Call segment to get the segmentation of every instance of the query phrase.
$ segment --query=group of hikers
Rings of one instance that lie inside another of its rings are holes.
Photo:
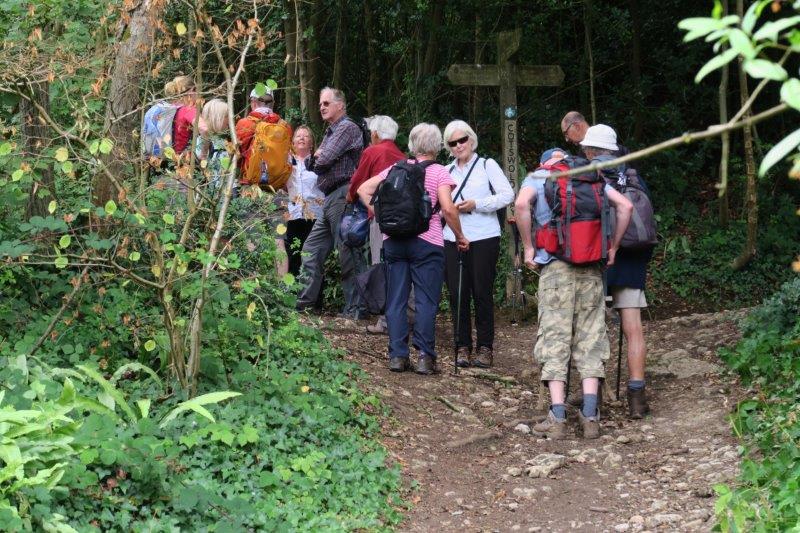
[[[495,361],[494,287],[503,229],[508,225],[522,244],[521,264],[538,273],[538,328],[534,354],[552,399],[547,418],[532,428],[536,434],[559,440],[567,436],[566,397],[570,364],[580,372],[582,395],[578,411],[579,427],[585,439],[600,435],[598,395],[610,349],[605,320],[606,295],[619,314],[623,334],[627,342],[629,416],[642,419],[649,411],[645,393],[645,344],[641,319],[647,266],[656,239],[648,188],[636,171],[623,165],[567,175],[573,169],[610,160],[627,152],[611,127],[601,124],[591,126],[579,112],[568,112],[560,124],[565,142],[575,146],[575,155],[557,146],[542,153],[537,168],[524,179],[517,196],[498,162],[478,155],[478,136],[468,123],[454,119],[442,130],[435,124],[419,123],[408,132],[408,156],[394,143],[400,127],[390,116],[376,115],[359,122],[348,117],[344,92],[327,86],[319,92],[319,112],[327,127],[317,147],[312,129],[304,124],[294,129],[275,112],[274,93],[263,86],[249,94],[249,113],[235,124],[240,158],[234,195],[246,195],[248,188],[269,190],[277,207],[267,217],[269,226],[285,225],[285,233],[275,232],[276,244],[286,255],[275,268],[298,275],[297,310],[310,310],[320,305],[326,257],[337,248],[344,305],[340,317],[363,320],[369,315],[356,278],[367,271],[365,254],[367,242],[373,271],[380,271],[385,283],[384,313],[366,327],[370,333],[388,335],[388,368],[393,372],[414,371],[426,375],[436,372],[435,321],[445,281],[448,287],[458,367],[490,368]],[[196,153],[207,172],[219,174],[220,158],[236,148],[229,141],[228,104],[218,99],[207,101],[201,110],[195,108],[196,92],[191,78],[182,75],[165,86],[166,99],[147,111],[142,132],[146,154],[157,163],[167,147],[179,154],[191,149],[192,126],[198,126]],[[444,147],[453,158],[446,167],[436,161]],[[514,201],[514,218],[505,221],[505,209]],[[411,364],[409,340],[418,353],[415,366]]]

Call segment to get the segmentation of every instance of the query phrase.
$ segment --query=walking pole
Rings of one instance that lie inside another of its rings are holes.
[[[623,333],[622,324],[621,309],[619,315],[619,319],[620,325],[619,324],[618,346],[618,357],[617,361],[618,365],[617,369],[616,386],[616,398],[619,402],[620,396],[621,365],[622,348],[623,340]]]
[[[520,259],[520,235],[514,218],[509,218],[507,222],[510,225],[514,241],[514,260],[513,269],[512,306],[512,314],[511,325],[517,325],[519,314],[519,301],[522,291],[522,262]]]
[[[459,249],[458,254],[458,276],[457,295],[456,316],[454,334],[453,338],[454,344],[454,372],[457,376],[459,368],[457,363],[458,357],[458,336],[460,329],[460,316],[462,292],[463,266],[463,253]]]

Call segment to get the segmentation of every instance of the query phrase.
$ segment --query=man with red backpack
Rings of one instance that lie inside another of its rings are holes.
[[[584,158],[564,158],[563,151],[555,149],[543,153],[540,168],[523,182],[515,206],[515,215],[524,248],[526,267],[540,270],[539,291],[539,326],[534,353],[537,362],[542,365],[541,378],[548,386],[552,403],[546,419],[532,428],[536,434],[553,439],[567,438],[566,417],[566,379],[570,360],[574,361],[581,375],[584,400],[579,418],[584,438],[598,438],[600,433],[598,402],[599,380],[605,377],[604,365],[610,350],[605,321],[602,268],[613,263],[621,239],[630,220],[632,205],[623,195],[604,183],[598,174],[553,178],[549,175],[588,164]],[[609,235],[607,220],[609,205],[615,210],[617,222],[613,235]],[[531,206],[536,209],[536,242],[531,239]],[[591,154],[591,142],[584,145],[587,155]]]

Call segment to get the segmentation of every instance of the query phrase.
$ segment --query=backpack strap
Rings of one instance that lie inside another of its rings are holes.
[[[478,158],[472,165],[469,170],[466,176],[453,198],[454,202],[461,194],[462,196],[462,200],[464,199],[462,193],[463,190],[473,170],[477,163],[480,158]],[[455,168],[455,164],[448,169],[451,171]]]

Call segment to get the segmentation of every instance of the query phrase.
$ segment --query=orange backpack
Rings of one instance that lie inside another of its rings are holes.
[[[242,182],[248,184],[258,184],[263,188],[271,187],[274,191],[284,187],[292,172],[292,167],[288,159],[291,143],[291,129],[287,122],[282,119],[275,123],[271,123],[263,120],[257,120],[253,137],[250,147],[250,156],[243,170]],[[262,183],[262,176],[268,177],[267,183]]]

